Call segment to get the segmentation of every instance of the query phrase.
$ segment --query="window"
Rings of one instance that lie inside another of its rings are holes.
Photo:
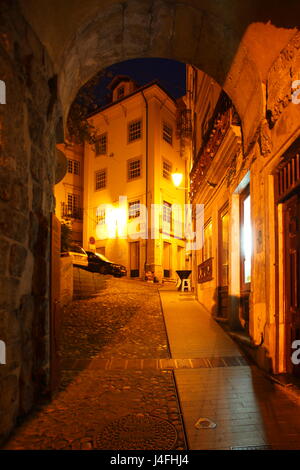
[[[124,86],[120,86],[117,91],[117,99],[120,99],[124,97],[124,93],[125,91]]]
[[[69,217],[77,219],[81,219],[82,215],[82,212],[80,206],[80,195],[78,194],[68,193],[67,196],[67,201],[66,203],[62,203],[62,217],[65,217],[69,218]]]
[[[229,219],[228,206],[227,208],[219,213],[219,271],[220,287],[224,286],[228,286],[228,276],[229,254]]]
[[[203,261],[205,261],[208,259],[212,258],[212,221],[210,221],[205,225],[204,230],[204,237],[203,256]]]
[[[251,283],[251,267],[252,245],[252,228],[251,221],[250,188],[248,185],[241,196],[241,245],[242,277],[243,285]]]
[[[163,160],[163,177],[169,180],[171,179],[172,167],[171,163],[166,160]]]
[[[140,217],[140,201],[138,200],[130,202],[129,201],[128,208],[128,218],[131,219],[137,218]]]
[[[68,210],[73,212],[73,210],[79,208],[80,204],[80,196],[76,194],[72,194],[70,192],[67,197],[67,202]]]
[[[96,225],[104,225],[105,223],[106,212],[105,209],[97,209],[96,212]]]
[[[172,205],[169,203],[165,201],[163,201],[163,231],[167,231],[167,232],[171,231],[172,221]]]
[[[133,121],[128,125],[128,142],[132,142],[141,138],[142,134],[142,123],[141,119]]]
[[[128,161],[128,180],[132,180],[137,178],[141,176],[141,160],[139,159],[136,159]]]
[[[80,162],[76,160],[70,159],[68,159],[68,173],[75,174],[75,175],[79,175],[80,173]]]
[[[106,187],[107,179],[107,174],[106,169],[101,169],[103,170],[96,171],[95,176],[95,190],[98,190],[103,189]]]
[[[171,126],[164,122],[163,125],[163,139],[167,142],[172,145],[172,137],[173,131]]]
[[[106,155],[107,153],[107,133],[102,133],[96,141],[95,144],[95,150],[96,156],[101,155]]]

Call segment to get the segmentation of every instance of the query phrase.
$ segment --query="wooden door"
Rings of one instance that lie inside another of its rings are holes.
[[[59,219],[53,214],[51,214],[51,252],[50,275],[51,282],[50,289],[50,390],[51,396],[57,390],[60,380],[59,346],[60,322],[60,258],[61,236],[61,225]]]
[[[140,242],[138,241],[136,242],[130,242],[130,276],[133,277],[139,277],[140,273],[139,264],[140,266]]]
[[[226,205],[219,213],[219,227],[218,258],[218,316],[224,318],[228,318],[228,280],[229,268],[228,264],[229,258],[229,219],[228,206]]]
[[[296,340],[300,340],[300,196],[299,194],[292,197],[285,202],[283,207],[284,221],[284,245],[285,255],[284,259],[285,279],[284,287],[285,303],[285,317],[286,339],[286,348],[287,370],[288,372],[300,377],[300,365],[293,364],[291,358],[293,352],[292,343]]]

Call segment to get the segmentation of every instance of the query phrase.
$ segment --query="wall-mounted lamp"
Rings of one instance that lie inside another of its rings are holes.
[[[175,173],[172,173],[172,180],[175,187],[177,188],[179,187],[181,183],[183,178],[183,174],[176,171]]]

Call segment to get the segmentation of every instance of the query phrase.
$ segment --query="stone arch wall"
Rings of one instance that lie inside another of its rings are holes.
[[[79,88],[101,69],[118,62],[134,58],[159,57],[172,59],[195,65],[213,78],[223,87],[232,100],[242,120],[245,149],[249,148],[263,114],[263,92],[261,84],[261,77],[245,41],[241,41],[241,34],[231,26],[224,24],[224,19],[204,8],[165,0],[149,1],[132,0],[126,3],[115,3],[99,11],[83,23],[70,40],[63,54],[59,85],[60,94],[64,109],[64,117],[66,118],[69,108]]]
[[[53,208],[53,196],[52,191],[55,174],[55,159],[56,129],[61,111],[56,94],[53,66],[43,46],[20,14],[16,2],[1,2],[0,17],[0,64],[1,78],[6,83],[6,104],[0,104],[0,320],[0,338],[6,344],[6,365],[0,365],[0,442],[14,426],[17,417],[29,411],[39,395],[47,390],[48,383],[49,315],[49,220],[50,212]]]
[[[14,425],[17,417],[29,411],[38,396],[47,389],[49,346],[49,214],[53,207],[52,189],[55,179],[55,148],[60,116],[66,116],[78,89],[99,70],[113,63],[136,57],[163,57],[192,63],[214,78],[230,96],[242,120],[244,147],[247,153],[259,138],[268,153],[269,141],[280,141],[284,131],[276,124],[270,134],[265,122],[266,98],[264,87],[274,80],[267,74],[280,52],[295,33],[300,10],[276,8],[276,1],[266,2],[259,0],[226,0],[222,3],[218,0],[129,0],[122,2],[115,0],[50,0],[0,0],[0,79],[5,80],[7,87],[7,104],[0,106],[0,157],[1,161],[0,184],[0,280],[1,284],[0,305],[0,339],[5,341],[7,346],[7,365],[0,367],[0,441],[5,438]],[[299,108],[288,106],[279,118],[285,121],[285,136],[290,132],[290,126],[285,114],[299,116]],[[269,24],[271,13],[276,10],[273,24]],[[23,6],[24,19],[18,5]],[[58,95],[62,104],[60,108]]]

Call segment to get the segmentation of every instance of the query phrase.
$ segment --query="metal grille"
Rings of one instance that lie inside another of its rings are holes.
[[[162,449],[169,450],[173,449],[177,441],[177,432],[173,424],[164,419],[158,418],[153,416],[140,414],[142,415],[128,415],[123,417],[108,424],[95,438],[95,449],[138,450],[153,450]]]
[[[290,192],[296,187],[300,184],[300,156],[298,152],[296,155],[289,159],[289,161],[283,163],[279,169],[277,173],[277,194],[279,199],[283,198],[286,195]]]

